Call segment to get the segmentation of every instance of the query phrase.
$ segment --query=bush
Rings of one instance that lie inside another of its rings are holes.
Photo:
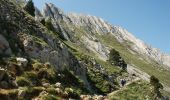
[[[41,100],[61,100],[61,98],[55,96],[50,94],[42,96]]]
[[[44,88],[42,87],[24,87],[23,90],[24,90],[26,95],[23,97],[25,97],[24,100],[30,100],[35,97],[39,95],[43,90],[44,92]]]
[[[113,65],[121,67],[124,71],[125,69],[126,71],[127,65],[126,63],[120,55],[119,52],[114,49],[112,49],[109,54],[109,62]]]
[[[78,99],[81,97],[71,88],[65,88],[66,93],[68,93],[68,97],[71,98],[69,97],[73,98]]]
[[[45,27],[45,23],[46,23],[44,18],[40,20],[40,23],[44,25]]]
[[[55,32],[55,28],[54,28],[52,23],[51,18],[50,18],[46,20],[45,25],[47,29],[53,32]]]
[[[35,9],[34,4],[32,0],[29,0],[26,5],[25,4],[24,10],[30,14],[30,15],[34,17],[35,15]]]
[[[40,80],[39,82],[38,75],[34,72],[26,72],[25,74],[24,72],[24,77],[27,78],[31,83],[32,81],[32,85],[37,86],[35,85],[40,85]]]
[[[43,66],[44,65],[38,62],[35,62],[33,65],[33,69],[36,70],[38,70],[42,68]]]
[[[57,90],[56,92],[55,88],[50,87],[52,88],[47,88],[46,91],[51,94],[57,94]]]
[[[30,86],[31,84],[29,80],[28,80],[24,77],[18,77],[16,80],[17,84],[20,86]]]
[[[47,71],[47,69],[40,69],[38,72],[38,78],[40,79],[44,79],[42,78],[48,79],[49,75]]]
[[[151,76],[150,79],[150,83],[154,88],[153,87],[154,91],[153,89],[154,94],[158,97],[162,97],[161,92],[160,94],[160,89],[163,89],[163,85],[159,82],[158,78],[154,77],[156,76]]]

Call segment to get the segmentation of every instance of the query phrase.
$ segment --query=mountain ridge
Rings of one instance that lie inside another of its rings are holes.
[[[130,33],[125,29],[119,26],[114,26],[112,25],[100,18],[95,16],[80,14],[73,13],[69,13],[65,14],[61,9],[57,8],[54,4],[50,3],[51,4],[46,4],[42,11],[42,16],[40,17],[51,17],[54,19],[59,22],[62,20],[67,23],[70,23],[78,27],[81,26],[89,27],[90,31],[93,33],[99,33],[106,34],[110,33],[116,37],[119,42],[129,41],[130,42],[134,44],[135,45],[132,45],[131,49],[136,52],[145,56],[147,56],[153,59],[160,64],[162,64],[166,66],[168,69],[170,66],[170,55],[164,53],[158,49],[156,48],[154,48],[149,45],[145,43],[141,40],[137,38]],[[40,15],[36,15],[37,18]],[[118,33],[119,34],[114,34],[114,33]],[[68,40],[68,35],[67,38]]]
[[[152,59],[132,50],[134,44],[127,39],[134,37],[125,30],[117,26],[113,26],[101,19],[94,16],[88,16],[73,14],[66,15],[52,4],[46,4],[44,13],[42,13],[36,8],[35,17],[31,16],[15,2],[6,0],[0,0],[0,42],[0,54],[0,98],[10,100],[24,99],[28,100],[32,99],[41,100],[55,99],[53,100],[70,99],[84,99],[105,100],[115,98],[116,100],[123,99],[132,99],[136,100],[136,98],[147,99],[151,100],[158,97],[154,91],[154,86],[149,82],[150,76],[155,75],[159,79],[157,83],[164,86],[164,90],[160,89],[161,98],[165,98],[167,97],[170,85],[169,74],[170,76],[169,70],[163,67]],[[121,82],[126,80],[125,88],[121,89],[123,85]]]

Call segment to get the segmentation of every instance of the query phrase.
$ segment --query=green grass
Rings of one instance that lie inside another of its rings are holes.
[[[31,82],[27,79],[24,77],[18,77],[17,76],[16,81],[19,86],[30,86],[31,84]]]
[[[109,74],[115,73],[119,73],[121,70],[119,67],[111,65],[110,63],[102,60],[97,57],[93,52],[89,52],[80,46],[68,41],[65,41],[65,44],[70,48],[71,52],[75,55],[78,60],[86,59],[93,58],[101,65],[104,67]]]
[[[165,70],[160,66],[153,61],[149,62],[145,59],[142,60],[140,55],[134,54],[133,54],[126,48],[127,44],[128,43],[124,43],[124,45],[119,43],[114,37],[115,36],[107,35],[102,35],[104,36],[99,36],[100,40],[105,44],[111,48],[113,48],[117,50],[128,64],[133,64],[137,66],[137,67],[150,75],[154,75],[155,76],[164,84],[170,87],[170,80],[169,75],[170,77],[170,72],[166,70]]]
[[[138,82],[131,83],[131,84],[125,87],[121,90],[120,90],[112,95],[109,96],[109,99],[112,100],[153,100],[153,96],[150,88],[151,87],[150,84],[147,83],[142,81],[138,81]]]
[[[47,95],[43,95],[41,98],[41,100],[61,100],[61,98],[56,96],[57,95],[48,94]]]

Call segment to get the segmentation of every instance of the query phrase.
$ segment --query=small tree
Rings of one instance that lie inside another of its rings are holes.
[[[45,25],[47,29],[53,32],[55,32],[55,28],[54,28],[52,23],[51,18],[50,18],[46,20]]]
[[[34,17],[35,15],[35,9],[34,4],[32,0],[29,0],[25,6],[24,9],[26,11],[32,16]]]
[[[40,23],[44,25],[45,27],[45,23],[46,23],[44,18],[40,20]]]
[[[121,67],[124,71],[125,69],[126,71],[127,65],[126,63],[120,55],[119,52],[114,49],[111,49],[110,53],[109,54],[109,62],[113,65]]]
[[[160,89],[163,89],[163,85],[159,82],[158,78],[154,77],[156,76],[151,76],[150,79],[150,83],[154,88],[153,87],[154,91],[153,89],[154,95],[155,93],[157,97],[162,97],[161,92],[160,94]]]

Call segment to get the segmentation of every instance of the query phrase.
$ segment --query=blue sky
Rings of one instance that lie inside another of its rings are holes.
[[[33,0],[36,6],[41,9],[46,1],[48,3],[53,3],[58,7],[62,9],[66,12],[74,12],[87,14],[94,15],[100,17],[114,25],[118,25],[123,27],[125,28],[134,35],[144,41],[148,44],[152,45],[153,47],[160,48],[162,51],[170,54],[170,4],[170,0]]]

